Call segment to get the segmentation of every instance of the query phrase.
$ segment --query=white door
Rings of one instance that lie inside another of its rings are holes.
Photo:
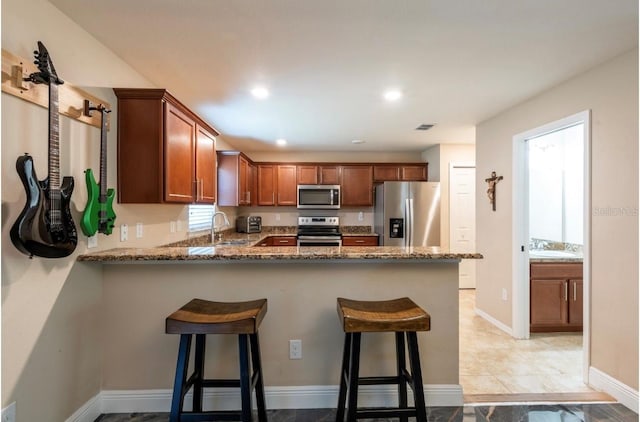
[[[449,180],[450,192],[449,198],[450,206],[449,212],[450,216],[450,248],[452,252],[460,253],[467,252],[475,252],[476,243],[475,210],[475,167],[452,164],[450,168],[450,176]],[[459,269],[459,288],[476,288],[476,267],[475,260],[462,260]]]

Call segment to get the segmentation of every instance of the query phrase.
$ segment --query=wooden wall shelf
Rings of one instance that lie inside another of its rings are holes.
[[[44,84],[36,84],[22,79],[39,70],[33,63],[33,59],[27,60],[2,49],[2,92],[12,95],[48,109],[48,86]],[[65,83],[59,86],[59,113],[95,127],[101,128],[101,113],[92,113],[91,117],[84,114],[84,101],[88,100],[95,104],[103,104],[106,108],[111,109],[111,104],[71,84],[65,80]],[[108,115],[107,127],[110,128],[110,120]],[[64,81],[64,75],[61,76]]]

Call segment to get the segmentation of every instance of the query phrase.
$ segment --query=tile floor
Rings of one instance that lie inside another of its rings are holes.
[[[595,391],[582,383],[582,333],[558,333],[532,334],[530,340],[516,340],[475,313],[475,289],[460,290],[460,381],[465,395],[482,394],[564,393],[582,393]]]
[[[557,404],[553,405],[486,406],[442,407],[427,408],[429,422],[501,422],[532,421],[544,422],[548,421],[577,422],[638,422],[638,415],[620,404]],[[335,409],[304,409],[302,410],[274,410],[268,411],[268,422],[314,422],[335,421]],[[134,414],[110,414],[100,416],[95,422],[168,422],[168,413],[136,413]],[[386,419],[365,419],[369,421],[386,422]]]

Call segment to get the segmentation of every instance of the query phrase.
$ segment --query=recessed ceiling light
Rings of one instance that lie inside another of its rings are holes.
[[[356,139],[351,141],[353,145],[354,144],[361,144],[365,143],[365,141],[360,139]]]
[[[269,97],[269,93],[268,89],[262,86],[255,86],[251,91],[251,93],[255,98],[260,99],[265,99]]]
[[[280,146],[284,146],[288,143],[287,142],[285,139],[277,139],[276,142],[277,145]]]
[[[383,95],[384,99],[390,102],[393,102],[398,100],[402,97],[402,93],[398,90],[387,90]]]

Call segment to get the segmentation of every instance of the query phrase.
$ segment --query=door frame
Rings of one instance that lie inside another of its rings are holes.
[[[591,269],[591,110],[586,110],[513,136],[513,171],[514,179],[512,196],[513,200],[512,206],[513,216],[512,223],[513,243],[512,266],[513,270],[512,279],[512,335],[519,339],[526,339],[530,337],[529,324],[530,302],[529,277],[529,253],[528,249],[529,227],[528,155],[526,145],[527,140],[580,123],[584,125],[583,137],[584,155],[583,170],[584,174],[583,233],[584,240],[583,251],[583,381],[588,384],[590,359]]]

